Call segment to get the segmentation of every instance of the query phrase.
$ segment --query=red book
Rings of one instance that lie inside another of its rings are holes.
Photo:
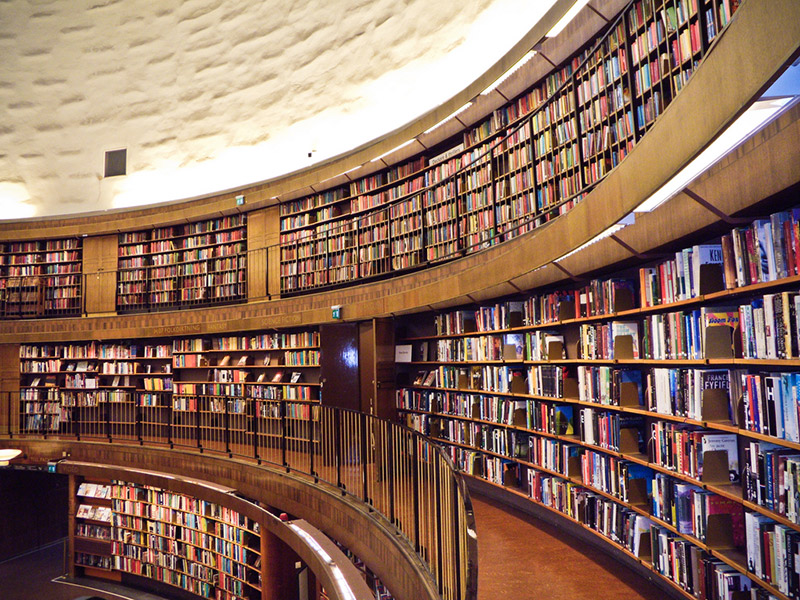
[[[706,497],[706,510],[708,516],[719,514],[727,514],[731,516],[731,522],[733,537],[733,541],[736,547],[743,547],[745,544],[745,532],[743,506],[737,501],[714,494],[712,494]]]
[[[748,227],[745,232],[746,248],[746,253],[748,258],[749,274],[749,280],[745,283],[750,284],[758,283],[758,262],[759,258],[755,246],[754,234],[752,228]]]
[[[731,234],[727,234],[721,237],[721,243],[723,258],[723,269],[725,285],[725,289],[732,289],[736,287],[736,272],[735,257],[733,247],[733,243]]]

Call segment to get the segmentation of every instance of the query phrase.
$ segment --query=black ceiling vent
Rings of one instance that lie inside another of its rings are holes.
[[[120,150],[107,151],[105,154],[105,177],[111,177],[115,176],[126,175],[126,171],[127,149],[118,149]]]

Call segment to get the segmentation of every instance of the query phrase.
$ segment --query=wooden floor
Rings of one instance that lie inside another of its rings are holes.
[[[591,545],[566,536],[556,528],[533,517],[483,496],[471,492],[478,536],[479,572],[478,600],[664,600],[666,594],[654,585]]]

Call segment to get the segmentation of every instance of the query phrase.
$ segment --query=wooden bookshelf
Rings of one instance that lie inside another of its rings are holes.
[[[85,575],[120,580],[111,573],[113,567],[112,548],[112,531],[111,486],[106,483],[86,480],[80,483],[75,490],[74,509],[70,516],[71,525],[70,534],[73,551],[72,561],[74,565],[71,570],[79,569]]]
[[[2,303],[3,318],[24,318],[63,317],[80,315],[82,310],[82,241],[79,237],[52,240],[17,242],[11,242],[0,245],[0,299]]]
[[[281,207],[281,243],[280,293],[290,294],[384,276],[389,273],[456,258],[517,236],[569,210],[621,162],[688,81],[732,17],[739,3],[732,0],[636,0],[624,8],[600,33],[538,81],[482,119],[407,162],[336,187],[284,203]]]
[[[74,551],[73,556],[74,568],[81,574],[143,585],[148,580],[170,585],[201,597],[229,600],[255,600],[261,598],[262,567],[260,525],[232,510],[215,503],[154,487],[117,481],[84,481],[77,486],[76,499],[77,508],[71,519],[74,525],[70,533]]]
[[[117,302],[117,312],[139,312],[175,309],[243,301],[246,297],[246,258],[247,252],[245,215],[241,214],[180,225],[156,228],[152,230],[121,233],[119,239]]]
[[[319,368],[320,364],[320,340],[318,331],[303,331],[244,336],[231,336],[174,340],[173,365],[176,375],[173,399],[172,428],[175,444],[198,444],[205,449],[248,455],[254,455],[256,446],[266,453],[278,452],[287,427],[301,428],[300,421],[311,422],[310,406],[320,402]],[[302,438],[309,439],[307,430]]]
[[[142,436],[150,441],[165,441],[167,433],[160,430],[162,417],[154,418],[154,413],[168,404],[164,399],[171,394],[172,385],[171,364],[171,345],[87,342],[67,345],[20,345],[20,426],[22,432],[51,434],[68,433],[80,436],[134,440]]]
[[[20,345],[20,374],[19,427],[21,434],[72,435],[82,438],[197,447],[203,450],[254,457],[261,455],[282,464],[286,439],[291,440],[289,450],[308,451],[303,445],[313,438],[311,424],[318,421],[317,408],[321,401],[320,366],[320,335],[317,329],[232,335],[120,342]]]
[[[487,305],[404,319],[401,344],[411,345],[411,362],[405,364],[397,400],[403,422],[444,445],[463,472],[515,490],[536,502],[581,523],[627,551],[673,584],[695,595],[701,578],[713,572],[722,586],[751,585],[784,600],[798,594],[797,581],[779,564],[800,545],[800,507],[796,501],[800,443],[797,403],[800,322],[797,309],[797,233],[800,229],[800,212],[793,209],[769,214],[704,243],[677,249],[667,258],[605,280],[594,280],[576,288],[548,290]],[[733,243],[737,237],[751,244]]]

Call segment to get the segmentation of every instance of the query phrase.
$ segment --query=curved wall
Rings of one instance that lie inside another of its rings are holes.
[[[651,214],[645,214],[618,235],[629,249],[607,239],[555,266],[552,262],[579,246],[622,218],[701,150],[728,123],[769,84],[788,59],[797,54],[800,37],[800,5],[790,0],[764,0],[744,3],[724,35],[685,88],[626,159],[579,204],[566,215],[515,240],[459,260],[386,281],[295,298],[220,308],[144,315],[102,316],[63,320],[0,322],[0,341],[49,341],[97,338],[149,337],[292,326],[330,321],[330,305],[342,304],[344,320],[356,320],[452,306],[492,298],[557,282],[572,274],[586,273],[633,257],[635,252],[642,253],[717,222],[719,218],[681,194]],[[798,181],[796,108],[691,186],[729,215]],[[9,239],[33,237],[44,234],[76,235],[93,227],[112,227],[119,222],[100,217],[85,217],[59,222],[19,223],[0,228]],[[197,211],[205,215],[236,210],[232,197],[197,202]],[[187,214],[148,209],[132,216],[132,221],[152,223],[158,217],[169,220]],[[733,160],[735,168],[723,170]]]
[[[215,0],[170,0],[166,2],[4,2],[0,8],[0,50],[5,58],[0,68],[0,145],[5,149],[0,164],[0,199],[6,209],[2,218],[36,217],[111,209],[190,197],[248,184],[312,165],[376,139],[446,102],[508,53],[555,1],[532,3],[515,0],[466,0],[454,13],[446,3],[339,0],[323,5],[285,0],[266,3],[249,0],[232,7]],[[128,176],[103,179],[104,152],[127,147]]]
[[[47,461],[68,458],[71,463],[88,463],[83,466],[69,467],[59,472],[90,474],[92,463],[97,470],[117,467],[138,470],[145,464],[148,470],[208,482],[233,489],[243,495],[306,520],[350,549],[356,556],[363,557],[370,568],[387,586],[398,600],[433,600],[440,597],[429,571],[390,525],[379,518],[376,513],[350,500],[338,491],[288,473],[238,460],[173,450],[98,443],[50,440],[18,440],[1,444],[23,450],[27,462],[44,465]],[[287,535],[279,524],[273,523],[269,530],[295,549],[324,579],[326,570],[319,568],[318,561],[299,545],[294,534]],[[250,516],[251,509],[242,506],[242,513]],[[331,589],[336,589],[332,581],[327,581]]]

